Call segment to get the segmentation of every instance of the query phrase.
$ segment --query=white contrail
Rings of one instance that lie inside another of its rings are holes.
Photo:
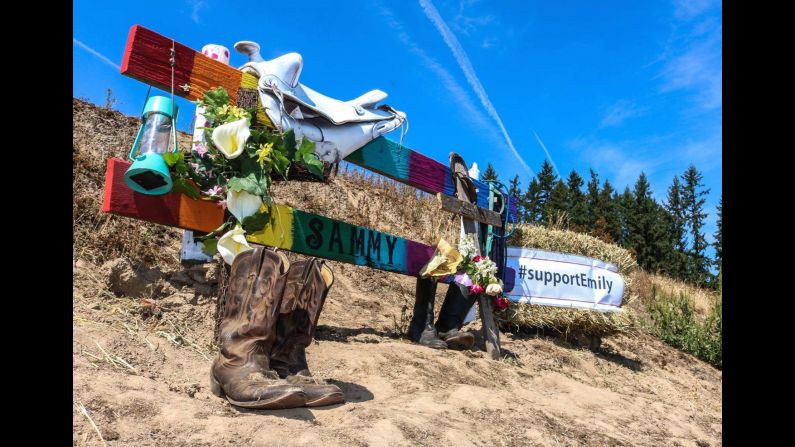
[[[102,61],[120,71],[120,66],[105,56],[76,39],[73,37],[73,43],[77,45],[83,49],[96,57]]]
[[[414,41],[406,31],[402,23],[398,20],[390,9],[377,2],[379,8],[379,12],[386,20],[387,25],[395,31],[400,41],[414,54],[422,61],[424,65],[438,76],[444,86],[452,95],[458,105],[467,113],[463,114],[478,128],[488,130],[492,135],[495,140],[502,144],[502,140],[481,110],[472,102],[470,96],[451,74]]]
[[[535,131],[533,131],[533,133],[540,146],[541,146],[552,165],[559,178],[562,178],[558,169],[555,163],[545,145]]]
[[[466,53],[455,36],[446,24],[430,0],[418,0],[428,18],[435,26],[452,52],[461,69],[464,73],[468,82],[473,89],[488,113],[495,121],[499,127],[505,139],[508,146],[524,168],[533,176],[535,176],[533,171],[522,158],[514,146],[510,137],[503,123],[477,76]]]

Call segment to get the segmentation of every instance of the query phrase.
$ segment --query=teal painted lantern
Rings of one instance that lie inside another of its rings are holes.
[[[124,175],[126,184],[133,190],[144,194],[153,195],[165,194],[171,191],[173,185],[169,170],[163,156],[166,152],[176,152],[178,147],[175,122],[178,112],[178,108],[171,98],[160,96],[152,96],[147,101],[142,116],[142,124],[130,152],[130,158],[133,162]]]

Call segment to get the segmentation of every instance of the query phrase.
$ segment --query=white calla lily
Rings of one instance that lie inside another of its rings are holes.
[[[245,236],[245,232],[242,228],[238,227],[227,232],[218,240],[217,249],[226,263],[231,265],[238,254],[253,249],[248,243]]]
[[[495,296],[503,292],[502,286],[499,284],[495,283],[493,284],[488,284],[486,288],[486,294],[488,295]]]
[[[228,159],[232,159],[236,158],[243,153],[245,144],[251,133],[247,119],[244,118],[239,120],[221,125],[213,130],[212,136],[212,140],[214,144]]]
[[[243,219],[249,216],[256,214],[259,210],[263,203],[260,197],[243,190],[236,192],[229,190],[227,194],[226,204],[229,211],[238,221],[242,223]]]

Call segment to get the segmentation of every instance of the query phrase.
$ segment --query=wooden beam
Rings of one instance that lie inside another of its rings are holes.
[[[260,108],[256,116],[257,121],[272,126],[258,101],[257,79],[253,76],[205,56],[199,52],[139,25],[134,25],[130,31],[120,73],[170,92],[171,78],[170,51],[173,45],[175,49],[175,94],[192,100],[201,98],[208,89],[223,86],[236,104],[250,107],[257,103]],[[422,154],[383,137],[379,137],[348,156],[345,160],[395,180],[432,194],[441,193],[450,196],[456,195],[450,168]],[[485,183],[475,180],[478,191],[477,206],[488,209],[488,187]],[[509,200],[509,216],[515,223],[516,209],[514,200]],[[187,84],[188,90],[179,87]]]
[[[174,79],[174,94],[191,100],[201,99],[207,90],[218,87],[224,87],[235,104],[246,107],[259,106],[255,119],[262,124],[272,126],[258,102],[257,85],[257,78],[250,74],[241,72],[233,67],[212,59],[186,46],[139,25],[133,25],[130,30],[121,68],[120,73],[166,91],[171,91],[171,74],[170,55],[172,44],[175,50]]]
[[[344,160],[432,194],[443,194],[454,199],[456,192],[450,168],[418,152],[383,137],[379,137],[348,156]],[[486,183],[472,179],[477,189],[477,206],[489,210],[489,188]],[[516,205],[515,200],[509,199],[509,216],[516,222]]]
[[[224,210],[214,202],[202,200],[194,200],[182,194],[172,192],[164,195],[147,195],[136,192],[129,188],[124,180],[124,174],[129,167],[131,163],[120,159],[113,158],[108,160],[105,182],[105,188],[102,211],[164,225],[186,229],[207,232],[213,231],[224,222]]]
[[[303,254],[413,276],[418,276],[420,271],[433,255],[433,248],[427,245],[364,227],[354,225],[315,214],[305,212],[282,205],[274,205],[274,220],[271,226],[260,232],[247,236],[248,240],[255,243],[276,247]]]
[[[437,198],[440,208],[444,210],[472,220],[488,224],[497,227],[502,227],[502,223],[500,214],[487,209],[480,208],[473,204],[456,198],[437,193]]]
[[[500,359],[500,348],[499,331],[494,320],[493,313],[493,299],[484,293],[480,293],[477,297],[479,301],[479,309],[482,325],[482,329],[484,342],[487,353],[493,361]],[[480,255],[479,248],[479,233],[478,229],[479,225],[475,224],[472,220],[462,217],[462,225],[465,234],[473,236],[476,242],[476,254]],[[460,173],[464,176],[468,176],[467,168],[460,156],[456,157],[456,153],[450,153],[451,164],[456,173]],[[466,193],[465,185],[461,179],[456,178],[456,194],[459,200],[467,202],[470,200]],[[458,162],[453,163],[453,158],[458,158]]]
[[[277,204],[274,208],[272,224],[261,231],[246,236],[251,243],[277,247],[298,253],[413,276],[418,276],[419,272],[433,255],[433,248],[424,244],[365,227],[358,226]],[[181,194],[173,193],[157,196],[144,195],[131,190],[124,181],[123,176],[130,163],[119,159],[110,159],[106,173],[105,194],[102,211],[184,229],[211,232],[224,223],[224,211],[214,202],[202,200],[193,200]]]

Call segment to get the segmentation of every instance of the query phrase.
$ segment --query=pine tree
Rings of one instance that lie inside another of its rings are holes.
[[[547,212],[548,208],[546,203],[549,201],[551,193],[555,185],[557,178],[550,163],[545,159],[541,170],[537,177],[538,179],[538,197],[540,213],[539,218],[541,222],[548,223],[548,216]]]
[[[516,212],[517,218],[519,222],[523,222],[522,218],[524,214],[524,203],[520,186],[520,182],[518,174],[509,182],[509,196],[513,197],[516,204]]]
[[[533,178],[528,186],[527,191],[522,195],[523,211],[522,221],[528,223],[538,223],[541,218],[541,212],[540,189],[536,178]]]
[[[718,273],[719,275],[722,265],[722,194],[717,207],[717,220],[716,224],[717,228],[715,234],[713,235],[714,239],[713,245],[715,250],[715,265],[718,269]]]
[[[517,198],[521,196],[520,180],[518,174],[509,182],[509,195],[510,195]]]
[[[556,217],[561,215],[561,213],[566,213],[567,216],[570,216],[571,206],[571,198],[569,189],[563,181],[564,180],[558,180],[551,192],[545,208],[546,222],[548,225],[550,217]]]
[[[486,170],[483,173],[480,178],[480,180],[484,181],[489,180],[498,180],[498,176],[496,172],[491,163],[492,162],[488,162]]]
[[[587,191],[586,195],[587,199],[587,226],[589,230],[593,230],[598,217],[596,212],[600,198],[599,182],[597,173],[592,169],[590,169],[590,179],[587,185]]]
[[[619,219],[619,234],[617,239],[616,239],[620,246],[631,249],[631,233],[632,211],[635,200],[633,193],[627,186],[622,194],[615,194],[613,202],[616,206]]]
[[[621,218],[618,204],[616,202],[617,196],[608,180],[605,180],[603,188],[599,191],[594,209],[594,214],[596,217],[592,231],[593,235],[607,242],[613,243],[618,241],[621,236]]]
[[[669,262],[669,267],[668,271],[671,276],[678,279],[686,279],[687,263],[687,249],[685,211],[683,207],[681,186],[678,176],[675,176],[668,190],[667,200],[664,205],[667,212],[667,219],[670,227],[669,231],[671,236],[671,245],[673,248]]]
[[[569,219],[572,230],[583,232],[587,230],[587,224],[588,216],[586,196],[583,194],[582,187],[584,183],[582,177],[574,170],[572,170],[567,180],[567,184],[569,197]]]
[[[705,285],[709,276],[709,261],[704,253],[708,245],[702,230],[707,213],[702,210],[705,202],[705,196],[709,193],[709,189],[705,189],[702,182],[703,176],[692,163],[681,177],[683,182],[682,195],[682,202],[686,223],[690,233],[691,245],[688,255],[688,266],[686,278],[693,283],[699,285]]]
[[[629,223],[630,233],[630,244],[636,254],[637,261],[640,266],[648,271],[657,272],[665,269],[667,256],[670,245],[668,238],[668,228],[664,215],[664,209],[652,198],[649,184],[646,175],[642,171],[635,185],[633,193],[634,201],[631,206],[631,219]]]

